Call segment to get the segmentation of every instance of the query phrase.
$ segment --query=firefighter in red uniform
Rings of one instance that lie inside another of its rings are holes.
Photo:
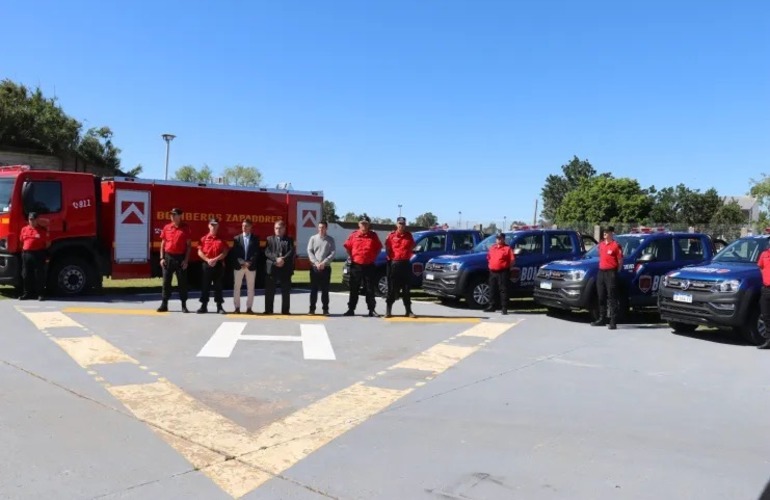
[[[18,299],[23,300],[29,300],[36,297],[40,300],[44,300],[44,292],[46,276],[45,267],[47,251],[50,246],[50,242],[47,228],[41,225],[38,216],[34,211],[28,214],[28,224],[20,231],[20,240],[22,247],[22,265],[23,293]]]
[[[357,305],[362,281],[366,290],[366,299],[369,317],[379,317],[376,311],[375,292],[376,269],[374,265],[375,260],[382,248],[382,244],[377,234],[370,230],[370,218],[364,215],[359,222],[359,229],[350,234],[344,246],[351,259],[350,274],[350,293],[348,309],[343,316],[353,316]]]
[[[200,298],[201,306],[196,312],[201,315],[208,312],[207,308],[210,295],[210,289],[213,281],[214,291],[214,299],[217,306],[217,313],[222,314],[226,313],[223,307],[223,278],[225,267],[225,259],[229,250],[228,245],[217,235],[219,225],[217,219],[210,219],[209,224],[209,232],[201,238],[198,248],[198,255],[202,261],[202,279],[201,294]]]
[[[391,232],[386,239],[385,245],[387,257],[388,289],[386,303],[386,311],[385,318],[392,317],[392,306],[400,294],[406,310],[406,316],[413,318],[417,316],[412,312],[410,291],[411,277],[411,260],[415,244],[412,234],[406,230],[406,219],[398,216],[396,230]]]
[[[604,326],[607,322],[607,311],[609,314],[609,329],[616,329],[618,310],[617,285],[617,273],[621,271],[623,263],[623,255],[621,247],[614,239],[614,227],[610,226],[604,230],[604,239],[598,244],[599,264],[599,272],[596,283],[598,296],[599,316],[591,325],[596,326]]]
[[[759,302],[761,318],[765,326],[766,341],[757,347],[760,349],[770,349],[770,333],[767,332],[770,330],[770,247],[767,250],[763,251],[759,258],[758,263],[761,272],[763,285]]]
[[[490,312],[497,310],[496,304],[499,300],[501,307],[501,313],[507,316],[508,298],[508,283],[510,279],[510,272],[511,268],[515,262],[515,257],[510,247],[506,243],[504,233],[498,233],[496,237],[496,243],[490,246],[487,256],[489,272],[490,300],[489,304],[485,311]]]
[[[171,294],[171,285],[173,276],[176,275],[179,295],[183,313],[189,313],[186,304],[188,295],[187,276],[187,270],[191,248],[191,232],[187,223],[182,222],[183,210],[174,207],[171,211],[171,222],[164,227],[161,233],[160,264],[163,272],[162,295],[162,302],[157,312],[168,312],[168,304]]]

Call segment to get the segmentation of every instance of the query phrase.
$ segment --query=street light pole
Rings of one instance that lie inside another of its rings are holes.
[[[458,224],[458,228],[461,228],[462,222],[462,211],[458,211],[458,218],[459,216]]]
[[[503,229],[503,231],[507,231],[508,230],[507,223],[507,216],[504,216]]]
[[[401,217],[402,215],[402,210],[401,212],[402,206],[402,204],[398,204],[399,212],[398,216]]]
[[[167,134],[162,134],[162,138],[166,141],[166,149],[165,172],[165,180],[168,180],[168,170],[169,160],[170,142],[176,137],[175,135],[166,133]]]

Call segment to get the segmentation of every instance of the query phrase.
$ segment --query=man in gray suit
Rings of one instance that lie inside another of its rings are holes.
[[[280,283],[282,303],[281,305],[282,313],[286,315],[290,314],[290,305],[291,281],[294,269],[294,262],[295,252],[293,239],[285,235],[286,231],[285,221],[280,220],[274,224],[274,235],[267,238],[265,251],[266,263],[265,308],[264,314],[268,315],[273,314],[276,283]]]

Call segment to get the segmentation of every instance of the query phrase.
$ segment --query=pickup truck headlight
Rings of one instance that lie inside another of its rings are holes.
[[[455,272],[459,271],[462,266],[462,263],[454,262],[449,264],[448,264],[446,268],[445,267],[446,271],[451,272]]]
[[[585,278],[586,274],[586,270],[570,270],[572,271],[568,271],[565,275],[565,280],[570,281],[581,281]]]
[[[732,280],[725,280],[718,283],[714,285],[715,290],[719,292],[723,292],[727,293],[732,292],[736,292],[740,288],[741,282],[740,280],[730,279]]]

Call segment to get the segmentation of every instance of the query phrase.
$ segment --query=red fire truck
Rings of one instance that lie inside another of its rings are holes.
[[[317,222],[321,220],[323,196],[321,191],[298,191],[125,178],[100,178],[91,174],[34,169],[24,166],[0,167],[0,283],[20,286],[21,280],[19,235],[29,212],[37,212],[48,227],[51,242],[48,267],[48,293],[75,295],[101,288],[102,277],[109,276],[113,279],[160,277],[159,253],[161,228],[169,222],[171,208],[178,207],[184,211],[183,219],[191,226],[194,249],[198,239],[208,232],[208,219],[215,217],[220,220],[220,235],[228,241],[241,231],[241,220],[248,218],[253,221],[253,231],[264,245],[265,238],[273,233],[274,222],[281,219],[287,222],[287,234],[296,240],[297,269],[309,269],[305,244],[316,231]],[[196,284],[200,269],[197,251],[191,253],[190,282]]]

